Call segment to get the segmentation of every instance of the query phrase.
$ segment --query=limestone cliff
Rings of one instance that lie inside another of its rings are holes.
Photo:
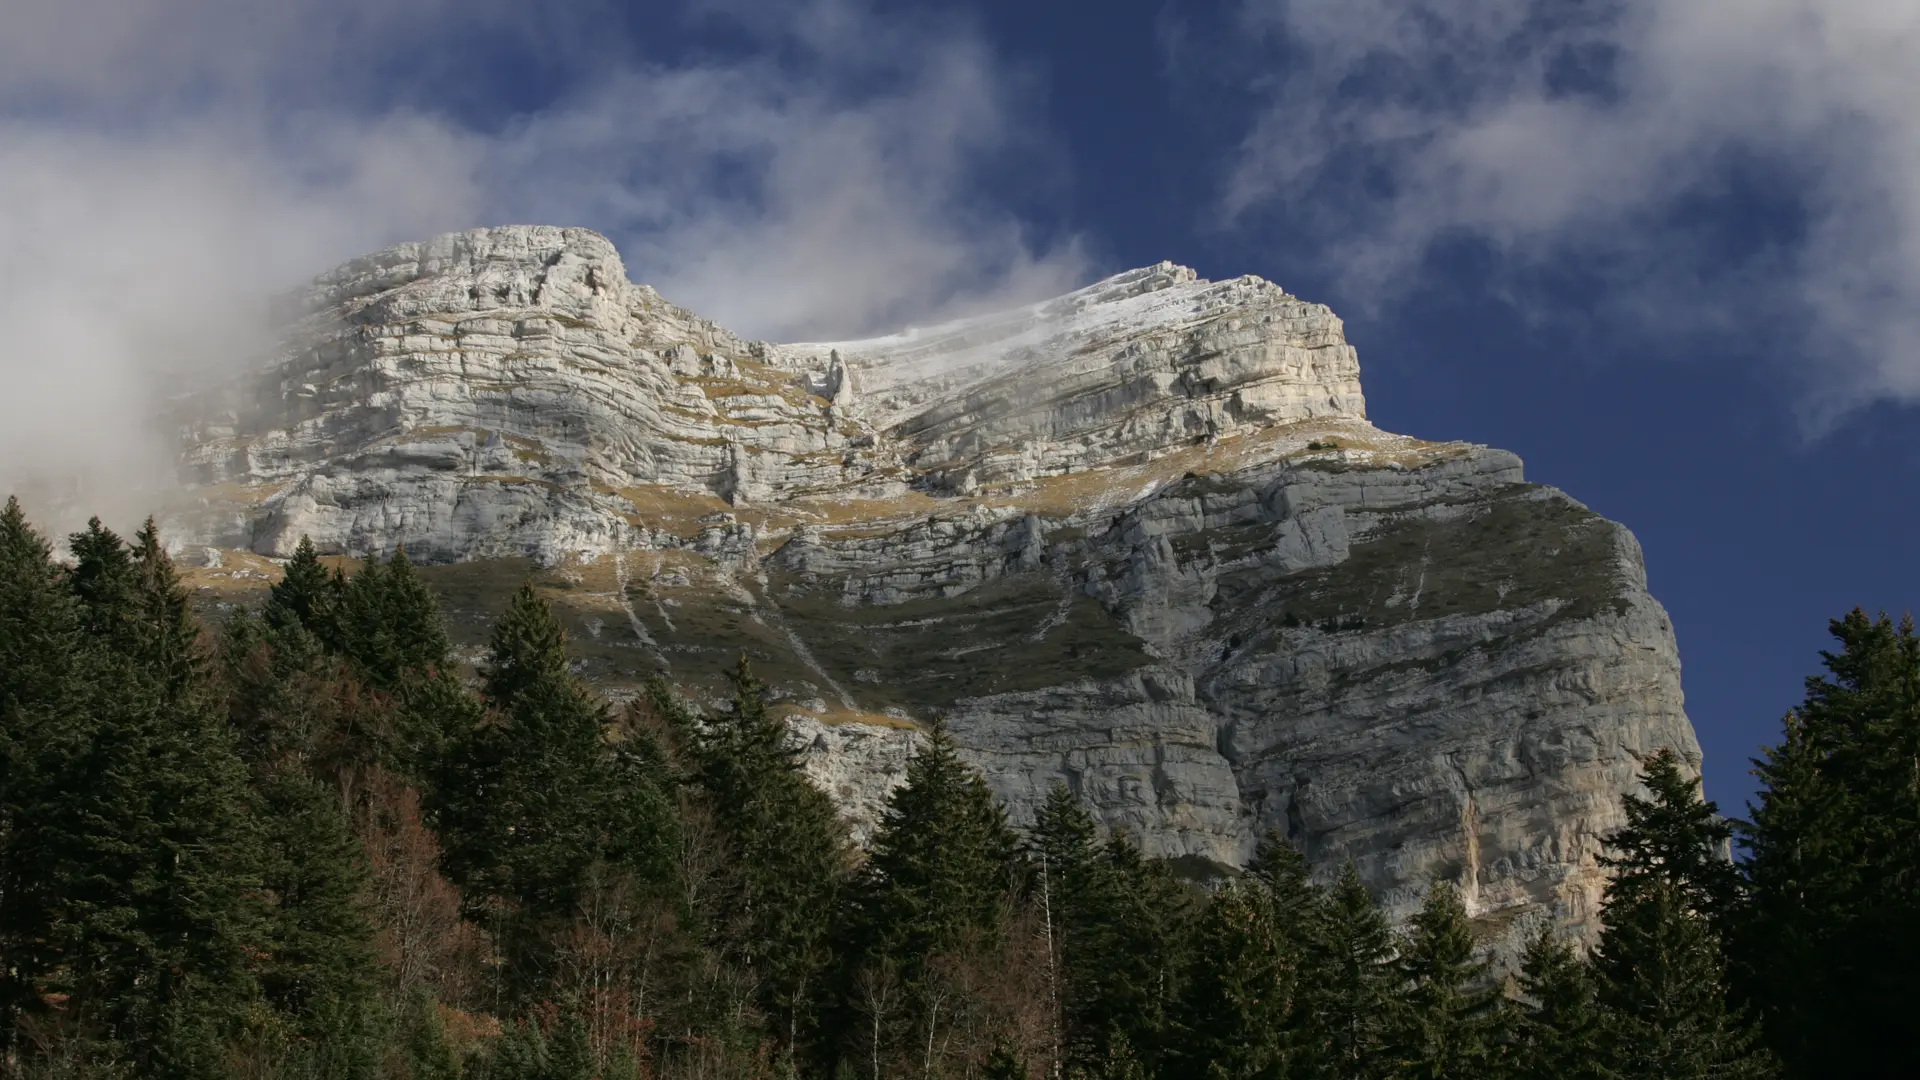
[[[173,521],[227,586],[258,579],[305,534],[335,553],[406,550],[426,562],[469,648],[509,589],[530,574],[567,611],[584,670],[616,692],[657,669],[702,694],[743,645],[782,699],[821,779],[863,829],[905,764],[917,725],[941,715],[1019,820],[1062,781],[1153,852],[1216,867],[1242,863],[1262,829],[1280,828],[1324,868],[1349,858],[1400,914],[1435,874],[1456,880],[1491,936],[1510,939],[1520,917],[1539,912],[1590,930],[1602,877],[1595,859],[1642,757],[1663,745],[1699,760],[1682,704],[1676,646],[1630,533],[1557,491],[1525,482],[1519,460],[1497,449],[1392,436],[1367,424],[1356,356],[1334,314],[1254,277],[1211,283],[1169,263],[1130,272],[1042,304],[867,341],[778,345],[746,341],[630,282],[612,244],[586,230],[512,227],[450,235],[361,258],[315,280],[281,356],[198,412],[183,455],[190,488]]]

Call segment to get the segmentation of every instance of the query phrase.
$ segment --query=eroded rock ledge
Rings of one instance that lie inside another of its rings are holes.
[[[303,534],[341,555],[406,548],[428,563],[464,642],[477,645],[487,616],[530,573],[567,613],[584,670],[616,692],[657,669],[704,693],[744,643],[812,752],[812,768],[863,830],[903,768],[917,725],[942,715],[1019,820],[1062,781],[1154,852],[1217,868],[1242,863],[1262,829],[1280,828],[1325,868],[1347,858],[1403,914],[1435,875],[1457,881],[1489,936],[1508,942],[1537,914],[1590,931],[1603,879],[1596,858],[1642,757],[1666,745],[1697,761],[1670,623],[1650,595],[1632,535],[1555,490],[1527,483],[1510,453],[1386,434],[1367,424],[1357,359],[1334,314],[1255,277],[1209,283],[1170,263],[1136,270],[1042,304],[867,341],[782,345],[746,341],[630,282],[612,244],[586,230],[515,226],[459,233],[366,256],[315,279],[282,355],[202,409],[187,433],[175,534],[216,554],[200,579],[218,589],[260,584]]]

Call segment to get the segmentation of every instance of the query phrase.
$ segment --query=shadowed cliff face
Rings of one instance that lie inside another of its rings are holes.
[[[1201,866],[1239,865],[1263,830],[1280,829],[1325,869],[1347,858],[1403,914],[1436,875],[1457,882],[1489,936],[1507,944],[1539,913],[1591,931],[1602,881],[1596,858],[1643,756],[1670,745],[1697,763],[1670,624],[1650,595],[1632,535],[1553,489],[1528,484],[1510,453],[1390,435],[1366,423],[1356,358],[1333,314],[1255,278],[1212,284],[1169,264],[1131,272],[1043,304],[869,341],[795,345],[747,342],[629,282],[610,243],[584,230],[515,227],[457,234],[368,256],[317,279],[282,354],[188,426],[175,534],[209,555],[199,578],[215,591],[261,586],[302,535],[341,555],[405,548],[429,568],[464,647],[476,650],[507,593],[529,575],[565,610],[584,672],[616,692],[659,670],[704,696],[743,647],[782,700],[814,771],[864,833],[911,752],[917,724],[942,715],[1019,821],[1062,781],[1151,851]]]

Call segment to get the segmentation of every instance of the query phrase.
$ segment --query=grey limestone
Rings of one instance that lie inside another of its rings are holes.
[[[1645,755],[1669,745],[1697,764],[1671,624],[1651,595],[1633,536],[1558,491],[1529,483],[1509,452],[1383,433],[1367,422],[1357,359],[1333,313],[1254,277],[1214,283],[1165,263],[1030,306],[859,342],[751,343],[629,281],[614,245],[588,230],[513,226],[459,233],[370,255],[319,276],[294,304],[284,349],[247,378],[202,401],[185,429],[176,534],[184,547],[285,556],[304,534],[332,553],[407,551],[426,563],[526,559],[548,567],[618,566],[614,619],[596,617],[591,632],[636,677],[660,669],[698,689],[744,644],[787,709],[811,770],[865,837],[926,724],[941,719],[1021,823],[1054,784],[1070,784],[1109,826],[1201,873],[1240,866],[1267,829],[1286,835],[1326,872],[1349,859],[1399,916],[1435,877],[1457,882],[1490,939],[1507,945],[1543,916],[1590,934],[1605,875],[1596,858]]]

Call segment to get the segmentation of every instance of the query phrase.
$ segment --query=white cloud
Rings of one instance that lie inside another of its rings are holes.
[[[311,156],[286,157],[253,132],[202,120],[118,134],[65,130],[28,122],[0,122],[0,326],[0,486],[53,501],[64,524],[85,508],[124,517],[146,512],[171,473],[164,403],[183,389],[268,355],[273,340],[263,301],[325,263],[386,242],[396,233],[460,225],[476,203],[460,159],[461,143],[432,123],[392,118],[342,129],[321,123],[306,126]]]
[[[597,221],[620,235],[629,267],[676,300],[751,335],[779,339],[814,339],[887,329],[953,307],[1031,298],[1072,287],[1086,267],[1075,247],[1038,253],[1009,214],[969,204],[977,167],[1024,139],[1002,88],[1004,75],[974,43],[960,41],[898,56],[913,72],[898,91],[850,102],[819,81],[786,79],[761,64],[630,72],[512,134],[497,147],[512,189],[498,195],[523,218]]]
[[[1920,70],[1920,7],[1909,0],[1686,0],[1619,0],[1573,5],[1542,0],[1248,0],[1244,16],[1275,52],[1270,104],[1247,138],[1225,196],[1229,213],[1323,199],[1342,181],[1379,183],[1378,194],[1346,201],[1327,224],[1350,236],[1341,249],[1342,268],[1363,288],[1390,292],[1438,241],[1465,234],[1486,240],[1521,269],[1586,255],[1620,268],[1625,303],[1667,321],[1743,322],[1790,333],[1814,421],[1876,398],[1920,400],[1920,111],[1913,108],[1914,72]],[[1800,233],[1750,253],[1737,265],[1708,265],[1722,249],[1694,247],[1690,209],[1720,201],[1742,168],[1786,192],[1803,220]]]
[[[991,299],[1069,286],[1084,270],[1077,249],[1037,250],[1008,213],[972,200],[974,172],[1002,155],[1029,151],[1008,71],[970,35],[833,1],[746,10],[770,57],[661,66],[618,61],[556,33],[542,47],[584,49],[576,79],[541,108],[479,129],[418,101],[380,101],[378,70],[448,28],[518,34],[518,4],[294,0],[264,5],[231,0],[0,0],[0,332],[0,491],[25,490],[66,507],[128,517],[148,508],[169,466],[163,401],[187,385],[259,360],[271,339],[262,300],[339,260],[394,241],[483,224],[528,221],[596,227],[619,241],[635,278],[750,335],[780,338],[848,334]]]
[[[513,25],[514,8],[502,0],[91,0],[0,0],[0,92],[10,106],[25,100],[43,105],[140,111],[304,87],[350,97],[353,80],[369,75],[381,60],[411,53],[456,16],[464,23]]]

